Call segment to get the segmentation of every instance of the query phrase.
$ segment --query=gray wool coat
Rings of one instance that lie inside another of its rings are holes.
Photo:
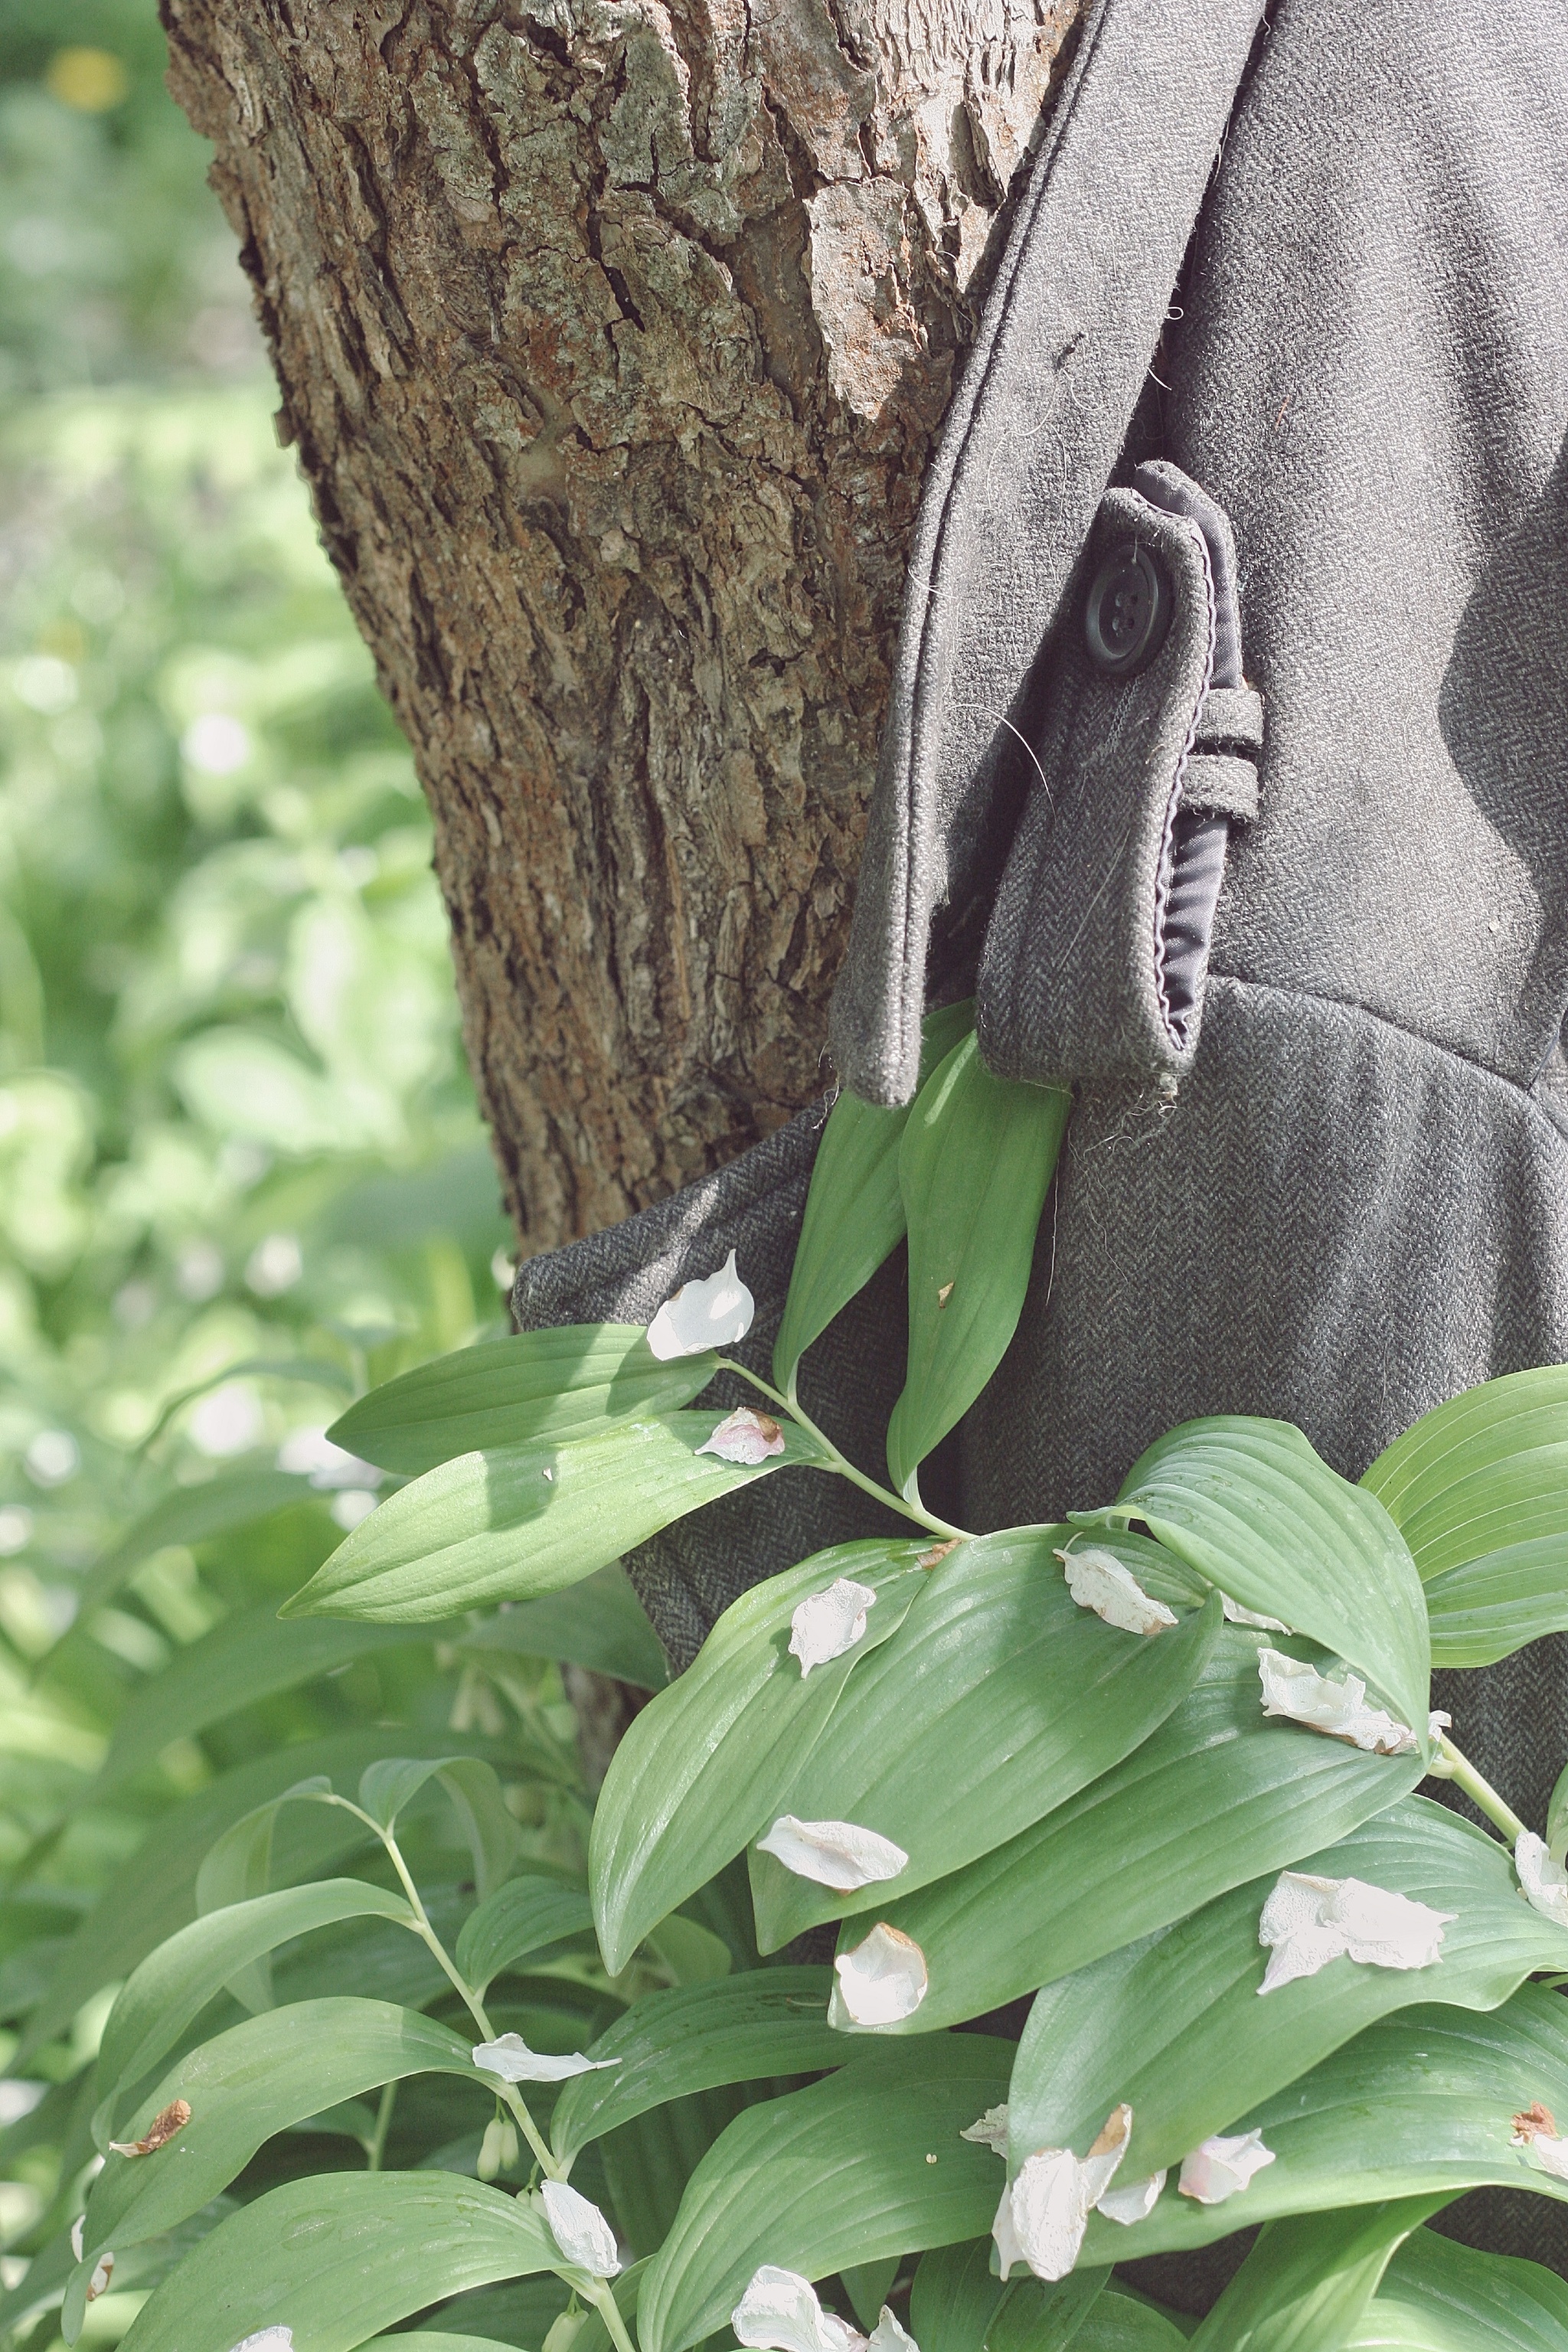
[[[1072,1085],[1076,1106],[1014,1349],[925,1484],[971,1527],[1035,1522],[1110,1498],[1139,1452],[1173,1423],[1218,1411],[1284,1416],[1351,1477],[1421,1412],[1479,1380],[1568,1355],[1568,0],[1519,0],[1483,18],[1463,0],[1095,0],[1031,173],[924,494],[850,950],[833,1010],[832,1053],[844,1083],[876,1102],[910,1097],[925,1004],[973,989],[983,1054],[1010,1078]],[[649,1316],[673,1286],[737,1253],[760,1304],[749,1357],[766,1367],[825,1108],[818,1105],[731,1167],[612,1232],[522,1266],[515,1297],[520,1324]],[[798,1471],[668,1532],[629,1565],[677,1665],[744,1584],[877,1521],[847,1488]],[[1532,1822],[1568,1755],[1568,1643],[1558,1636],[1482,1675],[1437,1677],[1461,1743]],[[802,1393],[872,1468],[902,1370],[902,1265],[895,1260],[807,1357]],[[1486,2191],[1449,2216],[1455,2232],[1568,2268],[1564,2208]]]

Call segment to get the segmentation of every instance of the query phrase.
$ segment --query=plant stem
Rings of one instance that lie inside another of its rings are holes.
[[[878,1502],[942,1538],[970,1540],[970,1532],[942,1519],[921,1507],[909,1502],[868,1476],[848,1460],[793,1396],[787,1396],[735,1360],[721,1357],[718,1360],[721,1369],[731,1370],[748,1381],[816,1440],[828,1457],[828,1465]]]
[[[1526,1825],[1447,1736],[1439,1735],[1438,1747],[1447,1769],[1447,1775],[1505,1835],[1510,1845],[1525,1832]]]
[[[386,2143],[399,2082],[395,2079],[383,2085],[374,2136],[367,2147],[368,2170],[378,2173],[383,2168]]]
[[[613,2290],[608,2282],[597,2282],[590,2292],[590,2297],[603,2318],[617,2352],[637,2352],[614,2295]]]

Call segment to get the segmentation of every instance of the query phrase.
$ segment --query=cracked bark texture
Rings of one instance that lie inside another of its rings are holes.
[[[175,97],[217,150],[213,179],[238,236],[283,394],[279,430],[299,450],[325,540],[429,795],[471,1063],[523,1245],[531,1252],[615,1220],[732,1156],[821,1090],[826,997],[844,943],[920,479],[965,347],[1008,190],[1036,133],[1079,0],[163,0]]]

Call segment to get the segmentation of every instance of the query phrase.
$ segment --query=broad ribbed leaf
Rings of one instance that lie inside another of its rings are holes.
[[[1500,1548],[1478,1559],[1436,1572],[1424,1586],[1430,1622],[1433,1665],[1439,1668],[1470,1668],[1493,1664],[1548,1634],[1568,1630],[1568,1538],[1552,1536]]]
[[[899,1176],[899,1150],[909,1116],[909,1107],[888,1109],[841,1091],[828,1117],[814,1167],[786,1302],[772,1359],[774,1384],[791,1393],[799,1359],[847,1303],[863,1287],[904,1236],[906,1219]],[[973,1026],[973,1001],[928,1013],[923,1024],[920,1085]]]
[[[1242,2265],[1191,2340],[1195,2352],[1342,2352],[1348,2334],[1363,2317],[1397,2246],[1448,2200],[1439,2197],[1400,2200],[1345,2213],[1303,2215],[1268,2225]]]
[[[591,1436],[610,1422],[661,1416],[689,1404],[714,1377],[717,1359],[711,1351],[663,1362],[653,1355],[640,1325],[595,1324],[537,1330],[463,1349],[404,1373],[357,1401],[327,1433],[334,1444],[387,1470],[416,1476],[463,1454]]]
[[[881,2030],[918,2033],[984,2013],[1183,1916],[1230,1887],[1316,1851],[1406,1793],[1422,1773],[1420,1759],[1375,1757],[1262,1715],[1255,1658],[1265,1636],[1226,1626],[1202,1679],[1162,1727],[1121,1764],[1025,1832],[952,1876],[877,1911],[921,1945],[931,1975],[927,2000],[904,2027]],[[847,1924],[839,1948],[851,1948],[865,1931],[864,1917]]]
[[[784,1453],[752,1466],[700,1452],[725,1415],[712,1410],[676,1413],[661,1420],[619,1422],[595,1436],[465,1454],[417,1479],[387,1500],[353,1531],[281,1612],[286,1615],[321,1613],[393,1622],[427,1622],[507,1598],[528,1599],[580,1580],[684,1515],[787,1464],[822,1465],[822,1449],[795,1423],[784,1423]]]
[[[897,1880],[847,1897],[792,1874],[773,1855],[750,1854],[760,1950],[775,1950],[813,1924],[870,1907],[943,1876],[1023,1831],[1138,1748],[1195,1684],[1222,1625],[1218,1598],[1178,1626],[1147,1637],[1116,1630],[1073,1601],[1056,1555],[1069,1531],[1060,1527],[987,1536],[962,1545],[936,1567],[897,1635],[858,1668],[848,1695],[783,1791],[778,1809],[804,1820],[847,1820],[893,1840],[910,1858]]]
[[[959,2132],[1004,2095],[1012,2045],[977,2035],[931,2037],[912,2050],[868,2052],[828,2080],[749,2110],[726,2130],[689,2182],[674,2227],[647,2276],[637,2315],[642,2352],[681,2352],[723,2326],[755,2269],[765,2262],[819,2279],[850,2263],[974,2237],[988,2229],[997,2200],[1001,2172],[990,2150],[962,2141]]]
[[[1439,1961],[1424,1969],[1394,1970],[1338,1958],[1316,1973],[1259,1995],[1268,1954],[1258,1943],[1259,1916],[1278,1874],[1252,1879],[1152,1937],[1118,1950],[1039,1994],[1019,2048],[1008,2104],[1015,2161],[1041,2145],[1082,2146],[1119,2099],[1132,2105],[1134,2128],[1126,2160],[1129,2178],[1142,2178],[1171,2163],[1305,2072],[1384,2015],[1408,2005],[1436,2002],[1483,2011],[1498,2008],[1532,1971],[1568,1969],[1568,1934],[1521,1901],[1507,1849],[1442,1806],[1413,1796],[1293,1866],[1317,1875],[1356,1878],[1456,1916],[1445,1929]]]
[[[351,1878],[333,1878],[259,1896],[206,1915],[171,1936],[142,1961],[121,1989],[103,2030],[98,2058],[97,2086],[100,2106],[94,2132],[101,2151],[109,2137],[125,2137],[116,2104],[121,2093],[134,2087],[178,2042],[186,2028],[237,1970],[294,1938],[339,1921],[366,1916],[407,1922],[413,1916],[403,1896]]]
[[[1394,2255],[1375,2301],[1347,2340],[1346,2352],[1568,2352],[1568,2283],[1534,2262],[1481,2252],[1423,2228],[1411,2235]]]
[[[1074,2352],[1183,2352],[1187,2340],[1182,2330],[1152,2306],[1110,2287],[1090,2306],[1079,2331],[1069,2339]]]
[[[182,2098],[191,2106],[190,2119],[173,2139],[145,2157],[110,2155],[89,2194],[83,2233],[84,2260],[68,2294],[65,2316],[69,2324],[99,2252],[142,2242],[185,2220],[234,2180],[266,2140],[300,2121],[395,2079],[429,2072],[453,2074],[485,2090],[471,2057],[471,2042],[416,2012],[378,2001],[342,1998],[299,2003],[250,2019],[189,2053],[168,2073],[131,2119],[131,2137],[139,2137],[167,2105]]]
[[[111,1596],[141,1562],[168,1546],[197,1544],[251,1524],[293,1503],[326,1500],[310,1485],[307,1476],[269,1469],[238,1468],[221,1472],[198,1485],[176,1488],[146,1508],[91,1569],[82,1587],[79,1614],[86,1615]]]
[[[849,1673],[897,1631],[928,1573],[917,1566],[923,1542],[874,1539],[836,1547],[743,1593],[721,1617],[691,1667],[637,1717],[616,1753],[599,1799],[590,1843],[591,1889],[605,1965],[617,1974],[650,1929],[712,1877],[782,1811],[779,1794],[832,1713]],[[844,1576],[878,1591],[857,1649],[803,1675],[788,1647],[792,1614],[798,1603]]]
[[[909,1346],[907,1381],[890,1419],[886,1454],[893,1485],[907,1493],[923,1460],[968,1409],[994,1371],[1013,1338],[1027,1288],[1038,1226],[1070,1108],[1068,1093],[998,1079],[984,1066],[973,1032],[936,1068],[915,1098],[900,1148],[900,1181],[909,1229]]]
[[[921,2256],[910,2294],[910,2327],[922,2352],[1058,2352],[1089,2342],[1087,2326],[1100,2305],[1108,2273],[1080,2271],[1054,2285],[1045,2285],[1025,2273],[1005,2284],[991,2271],[992,2243],[989,2237],[939,2248]],[[1145,2352],[1145,2339],[1133,2335],[1124,2347],[1116,2334],[1101,2332],[1097,2338],[1104,2352]],[[1124,2310],[1136,2308],[1124,2298],[1115,2298]]]
[[[491,2282],[558,2267],[560,2256],[534,2210],[513,2197],[447,2173],[343,2174],[297,2179],[256,2200],[214,2231],[154,2293],[121,2341],[123,2352],[227,2352],[247,2336],[276,2325],[292,2328],[296,2352],[352,2352],[371,2336],[427,2305]]]
[[[675,2097],[731,2084],[821,2072],[837,2067],[859,2052],[825,2023],[832,1973],[822,1968],[777,1968],[652,1995],[638,2002],[594,2043],[589,2054],[596,2060],[618,2059],[617,2066],[576,2077],[563,2087],[552,2118],[552,2142],[558,2156],[570,2162],[584,2146],[634,2116]]]
[[[523,1874],[506,1881],[480,1904],[463,1927],[454,1956],[460,1974],[481,1999],[493,1977],[520,1959],[592,1929],[592,1910],[585,1895],[555,1880],[533,1874]]]
[[[654,1692],[664,1688],[669,1678],[665,1654],[624,1569],[616,1562],[571,1588],[502,1611],[463,1632],[458,1645],[465,1655],[480,1660],[499,1654],[549,1658],[573,1663]]]
[[[1554,1364],[1512,1373],[1476,1385],[1424,1415],[1384,1451],[1363,1474],[1362,1485],[1384,1505],[1403,1532],[1424,1579],[1513,1541],[1538,1536],[1568,1536],[1568,1366]],[[1531,1524],[1519,1525],[1493,1515],[1509,1512],[1509,1495],[1530,1508]]]
[[[1143,1523],[1163,1545],[1245,1607],[1281,1620],[1350,1664],[1392,1702],[1401,1719],[1426,1741],[1430,1657],[1426,1614],[1419,1577],[1399,1531],[1373,1494],[1342,1478],[1321,1459],[1299,1430],[1282,1422],[1222,1416],[1189,1423],[1158,1441],[1136,1463],[1114,1504],[1097,1511],[1070,1514],[1075,1525]]]
[[[1173,2179],[1147,2220],[1128,2227],[1091,2215],[1082,2259],[1094,2263],[1205,2243],[1236,2230],[1284,2215],[1407,2198],[1451,2195],[1470,2187],[1496,2184],[1568,2200],[1568,2183],[1554,2179],[1511,2141],[1511,2117],[1538,2100],[1554,2114],[1568,2113],[1568,2006],[1556,1992],[1527,1984],[1504,2007],[1484,2015],[1429,2007],[1409,2009],[1380,2021],[1295,2083],[1237,2121],[1236,2131],[1258,2128],[1277,2160],[1258,2172],[1243,2193],[1208,2208],[1179,2194]]]

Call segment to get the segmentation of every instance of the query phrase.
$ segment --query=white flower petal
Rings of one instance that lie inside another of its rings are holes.
[[[74,2259],[79,2263],[82,2260],[84,2252],[84,2233],[85,2213],[78,2215],[72,2225],[70,2232],[70,2242]]]
[[[1026,2159],[1002,2199],[993,2228],[1003,2280],[1020,2260],[1040,2279],[1052,2283],[1068,2275],[1077,2262],[1091,2210],[1105,2196],[1128,2144],[1132,2120],[1131,2109],[1123,2104],[1115,2109],[1082,2161],[1068,2149],[1038,2149]]]
[[[803,1680],[815,1666],[835,1659],[853,1648],[865,1634],[868,1612],[878,1600],[875,1590],[842,1576],[826,1589],[804,1600],[792,1613],[789,1653],[799,1660]]]
[[[914,2338],[903,2327],[889,2306],[883,2305],[878,2322],[868,2341],[866,2352],[920,2352],[920,2348]]]
[[[603,2279],[616,2276],[622,2268],[612,2227],[598,2207],[563,2182],[547,2179],[541,2186],[540,2193],[549,2224],[560,2251],[568,2263]]]
[[[113,2251],[106,2251],[98,2260],[87,2286],[85,2299],[90,2305],[109,2289],[115,2263],[115,2256]]]
[[[1183,2160],[1178,2185],[1179,2192],[1204,2205],[1216,2205],[1243,2191],[1258,2171],[1276,2160],[1274,2152],[1266,2147],[1257,2128],[1235,2137],[1213,2136]]]
[[[1439,1960],[1444,1927],[1458,1916],[1442,1914],[1405,1895],[1353,1878],[1335,1879],[1288,1871],[1281,1873],[1264,1905],[1259,1924],[1259,1942],[1272,1952],[1259,1991],[1267,1994],[1291,1981],[1311,1975],[1341,1956],[1361,1964],[1399,1969],[1425,1968]]]
[[[507,2032],[492,2042],[473,2047],[471,2055],[475,2066],[507,2082],[560,2082],[586,2072],[618,2065],[621,2060],[591,2061],[580,2053],[556,2056],[532,2052],[517,2032]]]
[[[865,2028],[896,2023],[914,2014],[925,1998],[929,1980],[923,1952],[914,1940],[886,1923],[879,1923],[856,1948],[835,1958],[837,1979],[828,2013],[828,2025],[842,2031],[848,2022]]]
[[[273,2325],[260,2331],[248,2335],[232,2348],[232,2352],[293,2352],[293,2336],[291,2327],[282,2325]]]
[[[1258,1655],[1265,1716],[1286,1717],[1366,1751],[1392,1755],[1413,1753],[1416,1745],[1415,1733],[1384,1711],[1367,1706],[1365,1682],[1347,1670],[1342,1678],[1327,1678],[1310,1664],[1267,1647]]]
[[[1069,1547],[1055,1555],[1062,1562],[1071,1595],[1078,1606],[1089,1609],[1114,1628],[1142,1635],[1155,1634],[1178,1622],[1174,1612],[1145,1592],[1129,1570],[1106,1549]]]
[[[1164,2168],[1145,2179],[1110,2189],[1099,2200],[1096,2210],[1106,2217],[1122,2225],[1131,2226],[1148,2217],[1163,2191],[1169,2175]]]
[[[753,1296],[737,1273],[735,1252],[731,1251],[723,1267],[704,1280],[687,1281],[660,1307],[647,1330],[647,1344],[656,1357],[667,1360],[735,1344],[750,1328],[754,1312]]]
[[[800,2274],[772,2265],[761,2265],[753,2274],[731,2316],[731,2325],[739,2344],[760,2352],[859,2352],[868,2340],[836,2315],[825,2311],[811,2284]]]
[[[779,1423],[771,1417],[743,1406],[732,1412],[717,1424],[708,1440],[695,1450],[699,1454],[711,1454],[728,1462],[753,1465],[785,1452],[785,1439]]]
[[[1246,1609],[1222,1591],[1221,1597],[1223,1616],[1226,1622],[1260,1630],[1274,1631],[1289,1634],[1294,1630],[1278,1619]]]
[[[1544,1840],[1527,1830],[1518,1837],[1514,1850],[1515,1869],[1523,1894],[1532,1908],[1554,1923],[1568,1928],[1568,1870],[1552,1858]]]
[[[896,1878],[908,1865],[909,1854],[892,1842],[858,1824],[837,1821],[804,1822],[787,1814],[777,1819],[764,1837],[757,1841],[757,1851],[773,1855],[792,1873],[839,1892],[855,1892],[866,1885]]]
[[[974,2124],[960,2132],[960,2137],[968,2142],[987,2147],[1005,2160],[1006,2157],[1009,2124],[1009,2108],[1005,2104],[988,2108]]]

